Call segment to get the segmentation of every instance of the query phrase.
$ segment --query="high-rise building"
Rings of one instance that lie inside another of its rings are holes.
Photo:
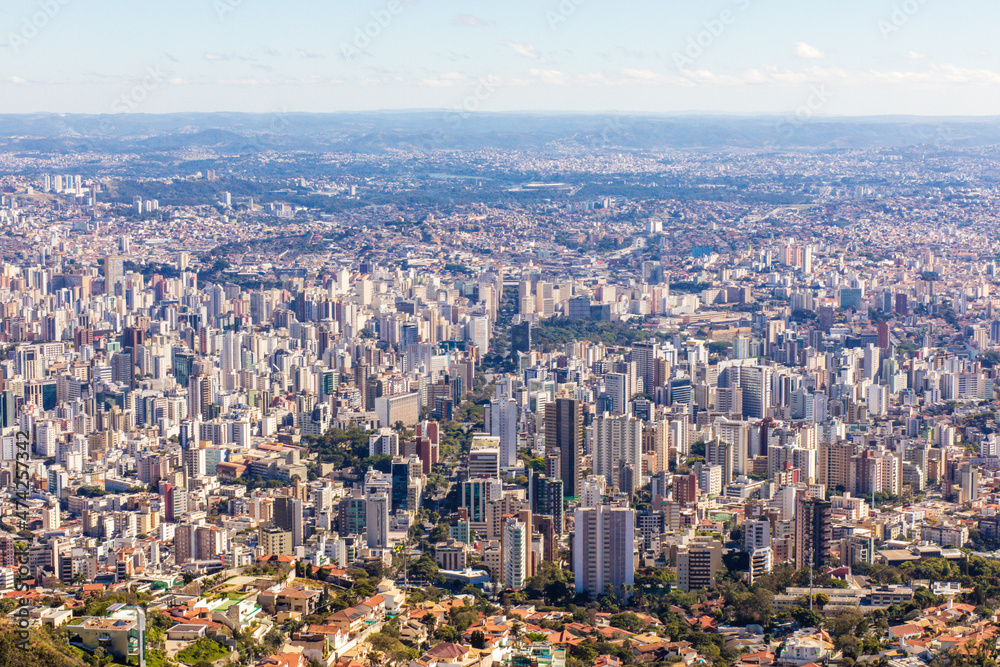
[[[218,526],[210,525],[201,525],[196,528],[195,533],[199,560],[214,560],[219,559],[224,552],[223,547],[223,531],[220,531]]]
[[[722,545],[712,537],[696,537],[689,540],[688,543],[677,547],[677,578],[678,586],[682,591],[687,592],[713,586],[715,582],[715,574],[722,566]]]
[[[897,315],[908,315],[908,298],[906,294],[899,293],[895,295],[895,310]]]
[[[770,378],[766,368],[761,367],[740,367],[740,384],[742,391],[742,398],[743,416],[758,419],[766,417],[770,407],[771,395]]]
[[[828,489],[851,490],[853,477],[851,469],[853,465],[852,458],[855,453],[855,447],[853,443],[846,441],[831,443],[824,443],[819,446],[818,465],[818,481]]]
[[[795,544],[794,563],[797,570],[806,567],[821,569],[828,559],[828,552],[832,545],[831,510],[831,502],[822,499],[803,495],[797,497],[795,509]]]
[[[721,482],[723,486],[729,484],[736,469],[735,452],[736,448],[734,444],[718,439],[706,443],[706,459],[709,464],[721,466]],[[742,470],[738,471],[742,474]]]
[[[959,471],[959,480],[960,496],[957,502],[973,502],[979,498],[979,489],[980,473],[979,468],[968,461],[965,461],[960,464]]]
[[[493,498],[491,490],[500,484],[499,480],[483,478],[474,478],[461,483],[459,507],[466,509],[469,522],[483,524],[487,523],[487,505]]]
[[[643,422],[630,415],[619,414],[614,416],[606,412],[596,418],[594,425],[594,473],[605,477],[609,485],[621,487],[620,480],[615,478],[615,472],[622,461],[633,465],[637,468],[641,468]]]
[[[746,359],[750,357],[750,343],[751,341],[750,336],[741,334],[736,336],[733,342],[733,358],[738,360],[741,359]]]
[[[574,515],[573,554],[573,567],[576,591],[595,597],[605,592],[606,587],[610,586],[622,599],[628,596],[627,586],[633,585],[635,568],[635,511],[627,508],[600,505],[596,507],[576,509]]]
[[[272,525],[264,525],[259,529],[258,538],[258,552],[265,555],[292,555],[293,550],[291,533]]]
[[[383,426],[369,436],[369,456],[375,456],[384,455],[392,457],[400,454],[399,434],[391,428]]]
[[[582,404],[578,399],[557,398],[556,401],[545,404],[545,450],[557,449],[559,453],[559,476],[563,483],[563,491],[566,497],[576,497],[580,495],[584,433]]]
[[[883,350],[888,349],[890,345],[889,325],[888,322],[883,321],[878,323],[877,327],[878,347]]]
[[[189,523],[183,523],[177,525],[174,530],[174,557],[175,563],[179,565],[198,559],[197,542],[197,525]]]
[[[697,501],[698,487],[698,475],[692,471],[686,474],[676,474],[673,478],[673,500],[683,506],[693,504]]]
[[[748,572],[749,583],[753,583],[756,579],[772,570],[774,561],[773,552],[772,547],[760,547],[749,552],[750,558],[750,566]]]
[[[627,410],[629,401],[631,400],[632,389],[630,381],[630,376],[624,373],[607,373],[604,380],[605,384],[606,392],[611,402],[610,413],[617,415],[624,414]]]
[[[505,587],[515,590],[522,589],[528,576],[528,554],[530,547],[530,533],[527,525],[512,517],[505,520],[502,536],[503,570],[503,580]]]
[[[489,352],[490,332],[490,322],[488,316],[474,316],[469,319],[466,330],[467,339],[476,344],[479,349],[480,356],[484,356]]]
[[[300,499],[284,496],[279,496],[274,499],[273,512],[273,522],[279,528],[292,534],[292,547],[301,546],[305,537],[303,533],[303,503]]]
[[[499,439],[500,447],[500,465],[504,468],[510,468],[515,466],[517,462],[517,403],[513,398],[499,397],[491,400],[485,411],[485,422],[486,428],[492,436]]]
[[[661,385],[664,379],[659,372],[660,368],[656,362],[662,357],[661,351],[657,344],[650,342],[637,342],[631,348],[631,357],[635,365],[635,372],[637,377],[642,379],[643,388],[646,393],[652,395],[653,388]]]
[[[531,350],[532,340],[532,329],[530,321],[525,321],[511,327],[511,352],[515,357],[518,352],[527,354]]]
[[[564,497],[562,480],[548,478],[546,475],[529,471],[529,482],[528,487],[529,501],[532,512],[537,515],[553,517],[554,532],[558,535],[565,531],[564,508]]]
[[[205,476],[206,472],[206,461],[205,450],[195,446],[183,450],[182,457],[182,461],[186,474],[192,479],[196,479]]]
[[[134,386],[134,374],[132,360],[132,356],[130,351],[117,352],[113,355],[111,360],[112,370],[112,380],[123,384],[128,387]]]
[[[402,422],[404,426],[409,427],[414,425],[419,421],[420,403],[420,394],[415,392],[375,398],[374,405],[381,426],[393,427],[398,422]]]
[[[123,261],[122,257],[107,256],[104,260],[104,271],[105,293],[111,295],[115,294],[115,286],[124,276]]]
[[[491,436],[478,436],[473,438],[468,459],[468,474],[470,478],[482,477],[499,478],[500,468],[500,449],[497,445],[496,439]]]
[[[195,355],[186,348],[180,347],[175,347],[172,352],[172,372],[179,386],[184,387],[188,386],[190,378],[194,373],[194,367]]]
[[[365,530],[367,519],[367,504],[363,492],[359,489],[354,489],[350,495],[342,500],[338,506],[337,529],[341,535],[356,535]]]
[[[388,546],[388,532],[390,500],[388,494],[384,493],[368,494],[366,501],[366,527],[367,547],[372,548],[384,548]]]
[[[5,429],[14,426],[17,420],[17,396],[14,391],[9,390],[0,391],[0,428]]]

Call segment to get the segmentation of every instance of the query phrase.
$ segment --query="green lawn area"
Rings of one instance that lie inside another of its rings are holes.
[[[198,662],[207,662],[212,663],[230,655],[229,651],[221,646],[216,642],[210,639],[204,637],[199,639],[191,645],[176,654],[177,660],[187,665],[193,665]]]

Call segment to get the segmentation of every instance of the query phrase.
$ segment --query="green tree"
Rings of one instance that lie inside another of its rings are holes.
[[[644,630],[647,624],[639,616],[632,612],[623,612],[612,615],[610,619],[610,626],[622,629],[632,633],[639,633]]]

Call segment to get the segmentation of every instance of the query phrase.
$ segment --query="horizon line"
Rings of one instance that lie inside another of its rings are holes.
[[[360,110],[310,111],[239,111],[235,110],[215,111],[199,111],[195,110],[162,112],[95,113],[58,111],[0,112],[0,117],[39,117],[43,116],[108,117],[116,118],[137,117],[160,117],[190,115],[307,116],[320,116],[380,114],[444,114],[455,113],[454,109],[444,108],[383,108]],[[489,117],[521,115],[576,116],[598,116],[617,115],[658,118],[681,117],[719,117],[745,119],[787,117],[790,112],[757,112],[697,111],[666,111],[662,112],[617,110],[612,109],[587,111],[546,109],[536,110],[478,111],[468,113],[469,118],[477,116]],[[806,123],[841,120],[875,120],[898,119],[970,121],[1000,120],[1000,113],[994,114],[933,115],[898,113],[885,114],[817,114],[800,122]]]

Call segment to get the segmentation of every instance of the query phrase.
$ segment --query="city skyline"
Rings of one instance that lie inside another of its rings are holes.
[[[264,3],[259,0],[177,0],[167,3],[16,0],[0,9],[0,626],[0,665],[308,667],[525,667],[808,667],[996,665],[1000,621],[1000,67],[992,32],[1000,7],[975,0],[845,0],[835,4],[782,1],[400,0]]]

